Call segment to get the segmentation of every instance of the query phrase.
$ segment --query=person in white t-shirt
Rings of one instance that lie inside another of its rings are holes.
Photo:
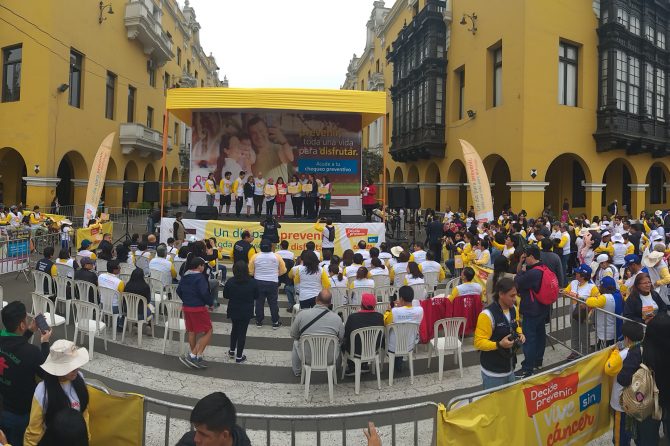
[[[349,265],[344,268],[344,273],[348,280],[349,279],[354,277],[357,275],[359,268],[363,266],[364,261],[363,257],[360,253],[356,253],[353,257],[353,264]]]
[[[437,278],[438,282],[445,280],[446,276],[446,272],[443,267],[439,263],[434,260],[434,255],[432,251],[428,251],[426,255],[426,260],[419,264],[419,269],[423,274],[430,273],[439,273]]]
[[[414,293],[411,287],[407,286],[401,286],[398,292],[398,299],[389,308],[384,315],[384,325],[407,323],[412,323],[417,324],[417,331],[409,335],[408,342],[409,350],[413,350],[418,340],[418,328],[423,318],[423,308],[420,306],[413,306]],[[388,350],[395,353],[396,343],[395,333],[393,330],[388,339]],[[402,372],[403,357],[396,357],[394,367],[397,372]]]
[[[348,284],[347,280],[344,276],[338,265],[334,263],[331,263],[328,268],[329,282],[331,288],[347,288]]]
[[[105,288],[115,290],[119,292],[119,296],[124,291],[125,285],[123,281],[118,276],[120,273],[120,265],[118,260],[112,260],[107,262],[107,272],[103,273],[98,276],[98,288]],[[113,313],[118,315],[119,311],[119,306],[118,297],[114,296],[112,303]],[[119,318],[119,325],[123,324],[121,318]]]
[[[361,254],[362,257],[364,261],[368,259],[370,259],[370,254],[368,250],[367,249],[367,244],[364,240],[360,240],[357,245],[358,249],[353,253],[356,254]]]
[[[413,247],[413,251],[411,255],[410,256],[410,261],[415,261],[418,265],[426,260],[426,252],[423,248],[423,243],[419,242],[415,242]]]
[[[166,282],[169,278],[175,279],[177,275],[173,262],[167,259],[167,248],[163,245],[159,245],[156,250],[156,257],[152,259],[149,263],[149,268],[152,274],[154,270],[165,273],[163,277],[156,277],[163,280],[163,285],[165,286],[169,285],[172,281]]]

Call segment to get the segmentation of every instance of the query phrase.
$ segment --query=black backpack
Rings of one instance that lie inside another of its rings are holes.
[[[328,240],[332,243],[335,239],[335,227],[333,226],[329,227],[327,227],[329,230]]]

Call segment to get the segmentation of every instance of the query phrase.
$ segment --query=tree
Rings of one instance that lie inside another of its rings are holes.
[[[380,176],[383,170],[383,159],[381,155],[375,150],[367,149],[363,149],[362,156],[362,176],[364,180],[369,177],[373,179],[373,181],[381,181]]]

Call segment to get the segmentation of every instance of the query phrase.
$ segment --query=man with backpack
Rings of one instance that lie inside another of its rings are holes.
[[[559,290],[557,277],[546,265],[541,262],[541,253],[539,247],[530,244],[520,258],[515,279],[517,291],[521,298],[520,307],[520,313],[523,317],[522,330],[526,337],[526,341],[523,345],[524,360],[521,369],[515,372],[515,376],[522,379],[532,375],[535,369],[539,369],[542,365],[545,348],[546,338],[545,322],[549,315],[551,304],[557,300]]]
[[[322,219],[320,217],[315,224],[315,230],[322,233],[322,251],[325,255],[326,252],[330,251],[331,257],[334,252],[336,231],[331,218],[327,218],[325,222],[325,228],[322,223]]]

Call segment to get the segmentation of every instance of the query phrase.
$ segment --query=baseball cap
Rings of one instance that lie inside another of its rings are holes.
[[[603,277],[602,277],[600,282],[603,287],[614,288],[616,288],[616,282],[613,277],[609,276],[605,276]]]
[[[633,254],[629,254],[624,257],[625,262],[623,266],[626,267],[630,266],[632,264],[641,264],[641,260],[640,256]]]
[[[611,235],[612,234],[608,231],[606,230],[601,233],[601,237],[606,237]]]
[[[596,261],[598,264],[605,262],[609,260],[609,256],[606,254],[601,254],[597,256]]]
[[[585,264],[582,264],[573,272],[578,273],[589,277],[592,275],[592,271],[591,267]]]
[[[371,293],[363,293],[361,297],[361,307],[362,307],[364,311],[375,311],[375,307],[377,302],[376,296]]]
[[[81,243],[81,247],[86,248],[87,248],[91,245],[91,241],[87,239],[83,239]]]

